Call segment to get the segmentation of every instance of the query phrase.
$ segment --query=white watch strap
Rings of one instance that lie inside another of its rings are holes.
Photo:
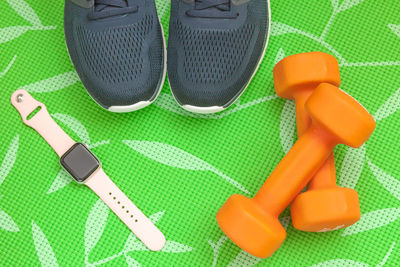
[[[11,101],[12,104],[17,110],[20,114],[24,123],[29,126],[36,130],[47,142],[55,151],[58,155],[60,157],[72,147],[76,142],[67,135],[61,128],[52,118],[49,114],[45,105],[35,100],[27,91],[23,90],[17,90],[12,94]],[[40,107],[40,111],[38,111],[29,121],[27,118],[33,111]]]
[[[164,246],[166,241],[164,236],[161,232],[131,201],[109,178],[102,169],[99,169],[84,183],[95,192],[114,212],[129,228],[150,250],[156,251],[161,250]]]
[[[166,241],[164,236],[161,232],[131,201],[110,179],[100,167],[85,183],[90,188],[103,200],[130,229],[150,250],[156,251],[161,250],[164,246]],[[24,123],[34,129],[44,138],[60,157],[64,155],[76,142],[68,136],[54,120],[50,116],[45,105],[37,101],[25,90],[16,90],[11,97],[11,103],[17,109],[21,116]],[[38,108],[40,106],[40,110],[33,117],[28,120],[27,117]]]

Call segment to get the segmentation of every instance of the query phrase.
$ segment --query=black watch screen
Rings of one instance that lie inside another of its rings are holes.
[[[77,182],[82,183],[86,181],[100,166],[100,162],[90,151],[84,144],[80,143],[76,143],[61,157],[60,162],[62,166],[66,169]]]

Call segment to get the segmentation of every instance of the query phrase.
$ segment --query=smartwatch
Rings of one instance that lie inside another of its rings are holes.
[[[92,189],[144,244],[148,248],[153,251],[157,251],[162,249],[166,243],[166,239],[162,233],[133,203],[111,180],[102,169],[100,162],[87,146],[81,143],[77,143],[67,135],[49,114],[45,105],[37,101],[25,90],[17,90],[12,95],[11,102],[20,114],[24,123],[37,131],[48,143],[53,148],[60,158],[60,163],[73,178],[77,182],[85,185]]]

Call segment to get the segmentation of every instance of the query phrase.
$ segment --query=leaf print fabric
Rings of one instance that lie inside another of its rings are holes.
[[[294,1],[290,0],[271,1],[272,20],[268,48],[258,71],[246,91],[232,107],[218,114],[196,114],[185,111],[176,103],[167,81],[154,104],[142,110],[126,114],[114,114],[100,108],[87,93],[70,60],[65,44],[63,17],[64,1],[0,0],[0,138],[0,266],[7,266],[231,266],[356,266],[395,267],[400,266],[400,60],[400,1],[347,0]],[[332,54],[339,61],[343,90],[356,98],[377,120],[376,130],[364,146],[357,149],[339,146],[335,150],[338,186],[356,189],[359,195],[362,219],[348,228],[325,233],[308,233],[293,229],[289,207],[281,215],[278,220],[287,231],[287,238],[278,251],[269,259],[257,259],[239,248],[223,234],[214,217],[222,205],[233,193],[252,198],[296,140],[295,102],[276,96],[272,72],[276,63],[288,56],[309,51],[320,51]],[[34,130],[23,124],[18,113],[10,104],[10,96],[16,89],[25,89],[46,106],[53,119],[76,141],[86,144],[102,162],[102,167],[110,177],[165,235],[168,242],[162,251],[155,253],[149,251],[88,187],[76,183],[60,165],[58,157]],[[171,1],[154,0],[166,40],[168,36]]]

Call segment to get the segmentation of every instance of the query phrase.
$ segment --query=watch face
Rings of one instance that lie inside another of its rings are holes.
[[[77,182],[81,183],[85,182],[86,179],[90,177],[90,175],[100,167],[100,163],[98,159],[92,154],[86,146],[80,143],[77,143],[72,147],[61,157],[60,162],[63,167],[68,171]]]

